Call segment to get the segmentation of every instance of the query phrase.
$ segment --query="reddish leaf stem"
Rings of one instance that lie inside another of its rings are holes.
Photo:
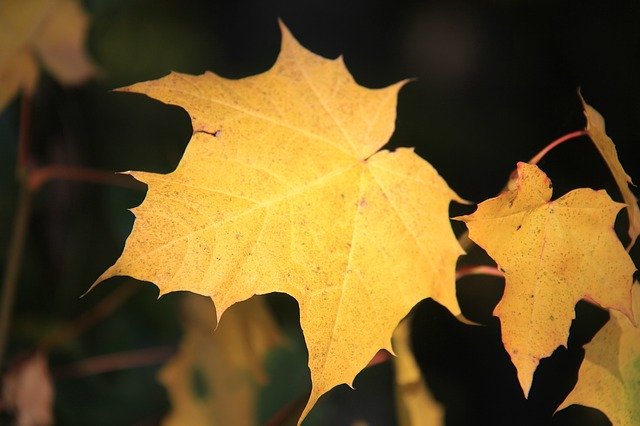
[[[464,277],[472,275],[487,275],[499,277],[504,277],[504,273],[497,268],[497,267],[485,265],[468,265],[460,268],[456,270],[456,281]]]
[[[529,164],[536,165],[546,154],[559,145],[570,140],[583,136],[587,134],[585,130],[578,130],[567,134],[553,141],[545,147],[533,157],[529,160]]]

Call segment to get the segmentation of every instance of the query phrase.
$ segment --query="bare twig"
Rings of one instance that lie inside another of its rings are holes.
[[[130,285],[122,285],[103,298],[99,303],[67,325],[55,331],[40,342],[38,346],[39,350],[46,353],[53,348],[76,338],[105,318],[120,306],[134,294],[141,287]]]
[[[175,351],[174,347],[163,346],[151,348],[143,349],[108,354],[84,359],[72,364],[52,369],[52,374],[55,380],[60,380],[83,377],[116,371],[153,365],[165,363],[172,357]]]
[[[7,344],[15,299],[16,290],[28,227],[33,197],[36,192],[47,182],[54,179],[71,180],[122,186],[139,189],[143,189],[144,185],[136,181],[130,176],[115,174],[90,168],[62,165],[55,165],[33,168],[33,161],[30,148],[31,144],[31,98],[27,95],[22,95],[16,165],[16,176],[20,186],[20,192],[13,231],[8,248],[3,279],[2,296],[0,303],[0,368],[2,368]],[[48,349],[58,341],[66,339],[66,334],[76,335],[82,332],[102,315],[102,311],[97,311],[94,317],[90,314],[82,319],[77,328],[72,327],[63,331],[44,342],[44,348]],[[111,306],[107,310],[116,308]]]
[[[471,265],[462,267],[456,270],[456,280],[460,279],[467,276],[474,275],[487,275],[499,277],[504,277],[504,273],[497,268],[493,266],[483,265]]]
[[[29,172],[27,181],[29,188],[35,191],[47,182],[53,179],[85,182],[119,186],[137,189],[144,189],[145,185],[126,174],[119,174],[96,169],[67,165],[50,165],[37,168]]]
[[[5,351],[7,343],[15,298],[17,284],[28,227],[31,209],[32,194],[27,188],[23,188],[20,193],[13,232],[9,244],[3,279],[2,296],[0,302],[0,369],[3,366]]]
[[[2,296],[0,303],[0,370],[3,365],[15,300],[16,289],[28,227],[31,209],[32,193],[25,184],[28,162],[30,162],[29,153],[30,139],[31,135],[30,130],[31,121],[30,108],[31,101],[29,95],[23,94],[21,102],[21,106],[16,165],[16,176],[21,185],[20,193],[15,218],[13,230],[8,248],[3,279]]]

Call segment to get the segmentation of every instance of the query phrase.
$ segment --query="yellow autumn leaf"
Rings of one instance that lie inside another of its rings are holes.
[[[301,324],[309,354],[312,390],[303,419],[321,395],[340,384],[350,384],[380,348],[391,350],[390,337],[399,322],[417,302],[430,296],[459,316],[460,310],[455,293],[455,263],[462,251],[453,234],[448,217],[449,202],[460,199],[430,165],[408,148],[377,151],[386,143],[394,130],[396,99],[403,82],[379,90],[358,86],[340,59],[328,60],[305,50],[282,25],[282,47],[277,61],[268,72],[238,80],[229,80],[208,72],[198,77],[175,73],[161,79],[131,86],[122,91],[144,93],[163,102],[183,106],[191,116],[194,133],[176,170],[166,175],[131,171],[132,176],[150,186],[144,202],[132,211],[137,219],[120,258],[96,282],[121,274],[157,284],[162,294],[183,289],[212,297],[219,317],[229,306],[257,294],[284,291],[299,302]]]
[[[611,317],[607,324],[597,333],[591,342],[585,345],[585,357],[579,371],[578,380],[575,387],[556,411],[561,410],[573,404],[578,404],[597,408],[606,414],[615,426],[634,426],[640,424],[640,328],[633,325],[627,317],[615,311],[611,311]],[[632,291],[633,302],[636,324],[640,323],[640,285],[634,285]]]
[[[262,299],[254,298],[231,307],[214,334],[215,312],[211,299],[193,294],[186,294],[183,301],[184,324],[185,332],[178,354],[160,371],[160,380],[167,389],[173,409],[164,420],[163,425],[249,426],[257,423],[257,393],[260,385],[266,383],[267,378],[263,368],[264,359],[269,351],[283,342],[283,338]]]
[[[526,397],[529,392],[535,370],[541,358],[548,357],[560,345],[566,345],[575,305],[580,299],[586,299],[606,308],[614,309],[631,316],[630,290],[635,266],[614,232],[613,227],[616,215],[624,205],[613,201],[604,190],[597,191],[583,188],[572,191],[551,202],[552,189],[551,180],[536,166],[518,162],[517,177],[510,189],[498,196],[479,204],[475,213],[457,218],[467,223],[470,238],[487,252],[504,272],[506,281],[504,295],[493,313],[501,319],[503,343],[517,370],[520,383]]]
[[[433,396],[427,386],[412,352],[410,341],[410,321],[407,317],[398,326],[393,335],[392,340],[396,355],[394,359],[396,395],[396,404],[398,408],[398,425],[403,426],[431,426],[444,425],[444,408]]]
[[[636,198],[629,188],[632,183],[631,179],[624,170],[619,160],[615,146],[611,138],[606,134],[605,127],[605,121],[601,114],[591,106],[585,102],[584,98],[579,94],[584,110],[584,114],[587,120],[586,131],[608,166],[613,176],[627,206],[627,211],[629,219],[629,228],[628,232],[631,239],[629,247],[633,246],[637,238],[640,234],[640,209]]]
[[[76,0],[0,0],[0,112],[18,92],[23,91],[28,94],[33,93],[38,77],[38,64],[41,63],[61,84],[72,85],[81,83],[95,73],[95,68],[85,53],[84,44],[88,23],[87,15]]]

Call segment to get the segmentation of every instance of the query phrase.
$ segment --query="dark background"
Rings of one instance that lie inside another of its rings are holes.
[[[275,60],[281,42],[276,19],[281,18],[304,47],[329,58],[341,54],[358,83],[379,88],[405,78],[417,78],[400,92],[397,125],[389,146],[414,146],[463,198],[478,202],[498,194],[518,161],[526,161],[555,138],[585,126],[576,91],[579,86],[586,100],[602,113],[626,171],[640,181],[640,2],[632,1],[420,1],[360,0],[269,1],[85,0],[92,19],[87,48],[101,69],[101,77],[77,89],[62,88],[46,74],[32,103],[32,134],[34,155],[38,164],[77,164],[111,171],[134,170],[168,172],[174,169],[192,132],[186,112],[140,96],[109,92],[113,88],[166,75],[170,70],[198,74],[208,69],[231,79],[266,71]],[[79,183],[57,182],[46,185],[36,198],[20,281],[10,351],[14,356],[29,350],[46,334],[89,310],[117,286],[136,285],[141,289],[100,325],[51,352],[52,369],[95,355],[178,343],[180,332],[177,294],[158,299],[156,287],[113,278],[82,299],[77,299],[120,253],[134,217],[125,210],[142,202],[143,191]],[[413,341],[417,357],[436,398],[445,404],[447,424],[609,424],[599,411],[576,406],[551,416],[573,385],[583,353],[581,347],[608,318],[606,312],[579,302],[568,349],[561,348],[539,367],[528,402],[522,395],[513,367],[501,344],[499,321],[490,314],[502,295],[503,281],[493,278],[463,278],[458,284],[459,300],[468,317],[485,325],[477,327],[460,324],[443,308],[429,299],[415,307]],[[166,394],[155,378],[159,366],[153,366],[57,381],[56,415],[59,424],[156,424],[168,409]],[[391,365],[387,363],[366,370],[355,379],[356,392],[340,387],[322,399],[308,423],[348,425],[361,418],[373,425],[394,425]],[[289,297],[276,294],[268,299],[282,325],[296,343],[269,358],[269,369],[275,383],[262,394],[261,421],[309,390],[306,354],[297,326],[297,304]],[[558,147],[539,164],[554,182],[555,198],[576,187],[606,188],[615,199],[621,200],[605,165],[590,142],[585,137]],[[14,176],[19,110],[18,99],[0,115],[0,253],[5,257],[19,189]],[[477,248],[462,263],[487,261]],[[452,206],[452,216],[474,209]],[[459,235],[465,228],[456,223],[453,227]],[[637,265],[638,248],[631,252]]]

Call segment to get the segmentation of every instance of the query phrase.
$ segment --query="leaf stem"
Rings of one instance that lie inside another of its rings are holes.
[[[570,140],[577,138],[581,136],[587,135],[586,130],[578,130],[567,134],[553,141],[545,147],[527,162],[530,164],[536,165],[546,154],[559,145]]]
[[[460,268],[456,270],[456,281],[464,277],[472,275],[486,275],[500,277],[504,277],[504,273],[497,268],[497,267],[485,265],[469,265]]]

